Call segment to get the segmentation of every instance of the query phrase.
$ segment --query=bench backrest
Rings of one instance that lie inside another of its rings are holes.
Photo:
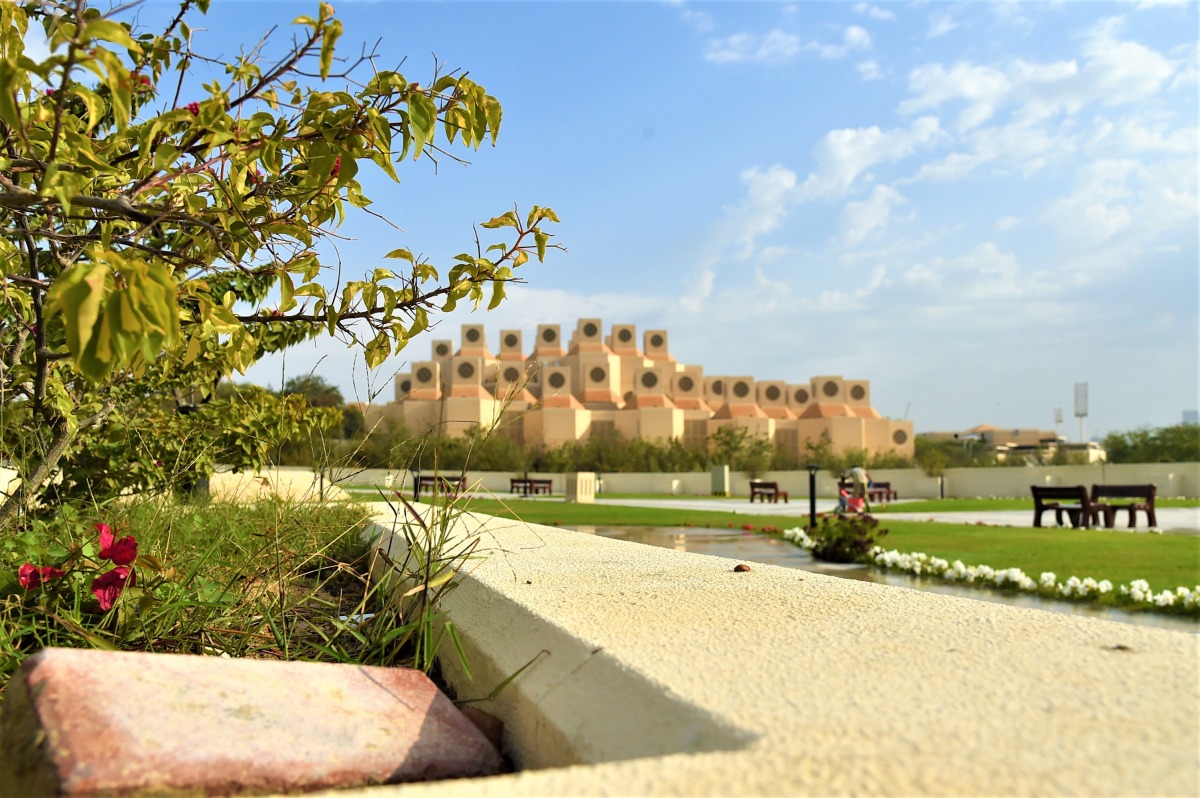
[[[1091,496],[1093,501],[1103,498],[1126,498],[1141,499],[1147,502],[1153,502],[1156,495],[1157,486],[1153,484],[1131,485],[1099,485],[1093,484]]]
[[[758,480],[751,480],[749,483],[750,487],[754,489],[769,489],[778,490],[778,482],[770,482]]]
[[[1078,501],[1082,504],[1089,504],[1087,489],[1084,485],[1070,486],[1045,486],[1031,485],[1031,492],[1035,502],[1039,504],[1045,500],[1054,500],[1065,499]]]

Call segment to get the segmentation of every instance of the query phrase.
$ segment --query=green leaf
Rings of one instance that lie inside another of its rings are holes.
[[[66,333],[67,347],[74,357],[76,364],[80,366],[83,353],[94,334],[105,292],[105,284],[110,272],[109,266],[102,262],[80,262],[59,276],[49,290],[48,297],[54,310],[61,311]]]
[[[334,52],[335,43],[342,33],[342,23],[338,20],[333,20],[328,23],[323,33],[320,55],[320,75],[322,79],[327,78],[331,69]]]
[[[546,233],[539,229],[535,229],[534,234],[537,251],[537,255],[539,262],[544,262],[547,243],[550,236]]]
[[[432,140],[437,119],[437,110],[434,101],[429,97],[420,93],[413,93],[408,96],[409,119],[412,137],[414,141],[414,160],[418,159],[425,146]]]
[[[519,228],[519,220],[515,213],[510,211],[502,215],[494,218],[482,224],[483,228],[494,229],[506,226],[515,228]]]
[[[124,25],[110,20],[98,19],[89,22],[85,25],[81,34],[81,38],[108,41],[122,46],[134,53],[142,53],[142,48],[133,39]]]

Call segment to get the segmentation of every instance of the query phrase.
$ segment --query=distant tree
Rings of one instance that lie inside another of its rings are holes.
[[[314,374],[301,375],[287,380],[280,392],[280,396],[301,395],[309,406],[320,407],[340,407],[344,405],[344,400],[339,388],[318,375]]]
[[[1108,463],[1200,462],[1200,426],[1193,424],[1180,424],[1156,429],[1142,428],[1126,432],[1113,432],[1104,438],[1102,444],[1106,450]]]

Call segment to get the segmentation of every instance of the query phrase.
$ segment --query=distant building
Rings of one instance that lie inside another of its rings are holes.
[[[394,403],[366,408],[368,428],[381,416],[400,421],[417,434],[442,424],[443,434],[462,434],[475,425],[487,426],[500,416],[506,434],[526,445],[550,447],[601,433],[618,433],[625,438],[678,439],[685,445],[703,447],[714,430],[727,425],[746,428],[773,441],[782,450],[801,456],[806,441],[827,438],[836,450],[864,449],[871,453],[892,452],[908,458],[913,455],[913,422],[883,418],[871,405],[869,381],[824,374],[796,384],[781,380],[758,380],[751,376],[705,375],[702,366],[681,364],[669,353],[667,330],[646,330],[639,347],[635,325],[616,324],[605,337],[600,319],[580,319],[564,348],[560,324],[540,324],[530,347],[519,330],[501,330],[497,351],[488,347],[483,325],[463,324],[458,348],[449,340],[432,340],[430,359],[412,362],[410,371],[396,376]]]
[[[1185,410],[1182,414],[1182,423],[1186,425],[1200,425],[1200,411],[1196,410]]]
[[[921,432],[918,437],[934,440],[959,440],[966,446],[978,446],[978,453],[993,453],[1001,463],[1011,457],[1020,457],[1038,462],[1050,462],[1059,451],[1069,453],[1084,453],[1088,463],[1105,462],[1107,457],[1106,450],[1096,442],[1071,443],[1054,431],[1029,428],[999,428],[988,425],[980,425],[971,429],[954,432]]]

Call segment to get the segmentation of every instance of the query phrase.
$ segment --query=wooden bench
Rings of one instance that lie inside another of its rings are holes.
[[[1034,527],[1042,527],[1042,514],[1050,510],[1054,511],[1056,524],[1062,527],[1065,512],[1072,526],[1087,528],[1093,523],[1098,523],[1100,511],[1090,500],[1087,489],[1084,485],[1070,486],[1043,486],[1031,485],[1031,493],[1034,500]]]
[[[789,496],[787,492],[780,490],[777,482],[770,482],[758,480],[752,480],[749,482],[750,490],[750,500],[752,504],[757,496],[764,503],[769,500],[773,503],[777,503],[781,497],[785,503],[789,503]]]
[[[418,493],[424,492],[428,489],[434,492],[439,492],[454,495],[466,490],[466,476],[450,477],[442,475],[433,475],[431,476],[419,476],[418,481]]]
[[[1156,484],[1120,485],[1098,485],[1092,484],[1090,500],[1104,517],[1105,526],[1112,529],[1115,525],[1116,515],[1122,510],[1128,510],[1129,517],[1128,528],[1136,527],[1136,516],[1139,511],[1144,512],[1150,527],[1157,527],[1155,504],[1157,488]],[[1109,503],[1107,499],[1134,499],[1132,502],[1116,504]]]
[[[520,493],[525,496],[542,494],[549,495],[552,493],[552,479],[510,478],[510,493]]]

